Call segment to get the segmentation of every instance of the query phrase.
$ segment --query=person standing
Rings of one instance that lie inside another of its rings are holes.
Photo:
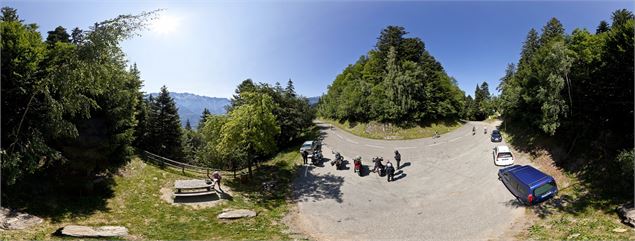
[[[301,153],[303,160],[304,164],[307,164],[308,162],[308,152],[305,150],[304,149]]]
[[[399,152],[397,151],[399,150],[395,150],[395,158],[397,166],[396,168],[399,169],[401,168],[400,164],[401,158],[401,156]]]
[[[394,181],[394,174],[395,170],[391,162],[389,160],[386,164],[386,169],[387,181],[389,182]]]

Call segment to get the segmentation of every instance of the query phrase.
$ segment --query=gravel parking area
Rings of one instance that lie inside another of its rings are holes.
[[[337,129],[331,129],[326,125],[320,125],[325,137],[323,152],[326,158],[333,159],[332,150],[339,151],[348,162],[348,170],[337,170],[326,161],[322,167],[309,165],[301,168],[294,183],[294,197],[297,207],[292,227],[318,240],[384,240],[388,239],[409,240],[475,240],[508,239],[506,232],[518,218],[523,217],[524,209],[497,178],[498,167],[493,164],[492,148],[505,143],[490,143],[489,133],[496,125],[471,121],[464,126],[437,139],[428,138],[413,140],[389,141],[365,139]],[[368,168],[372,169],[371,157],[382,156],[395,164],[393,150],[399,150],[402,156],[401,170],[397,170],[394,182],[387,182],[386,177],[380,177],[375,173],[369,173]],[[358,155],[362,156],[364,173],[361,177],[353,172],[352,158]],[[472,135],[472,126],[477,126],[476,135]],[[484,126],[488,126],[488,134],[483,133]]]

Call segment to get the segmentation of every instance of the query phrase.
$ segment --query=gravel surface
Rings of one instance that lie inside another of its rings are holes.
[[[470,122],[464,126],[437,139],[396,140],[390,141],[366,139],[319,124],[325,136],[323,151],[326,158],[334,159],[331,150],[339,151],[348,162],[348,170],[337,170],[326,161],[323,166],[306,166],[301,168],[294,184],[294,198],[297,204],[293,225],[315,239],[324,240],[385,240],[389,239],[408,240],[475,240],[508,239],[504,233],[511,227],[515,220],[523,216],[524,208],[518,205],[515,198],[497,178],[498,167],[494,165],[492,151],[495,146],[505,144],[489,142],[489,133],[496,125],[479,122]],[[384,163],[389,159],[395,166],[394,153],[395,148],[402,154],[401,170],[396,170],[395,182],[387,182],[387,178],[368,171],[372,167],[371,158],[375,156],[384,156]],[[352,158],[361,155],[364,170],[362,178],[353,172]],[[472,136],[472,126],[477,126],[476,135]],[[488,126],[488,134],[483,133],[483,126]]]

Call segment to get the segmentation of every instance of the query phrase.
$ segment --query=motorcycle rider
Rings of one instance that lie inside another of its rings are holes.
[[[373,158],[373,162],[375,163],[373,170],[373,172],[379,171],[381,172],[382,167],[383,169],[383,164],[381,163],[382,159],[383,158],[378,157],[374,157],[376,158]]]
[[[312,164],[317,166],[322,160],[322,155],[320,151],[318,150],[316,150],[312,156]]]
[[[387,179],[388,182],[394,181],[394,172],[395,170],[391,162],[389,160],[386,165],[386,169]]]
[[[473,135],[475,135],[476,128],[475,127],[474,125],[472,131],[473,131]]]
[[[335,155],[335,160],[331,162],[331,165],[336,165],[336,169],[339,170],[342,166],[343,162],[343,158],[339,152],[336,152]]]

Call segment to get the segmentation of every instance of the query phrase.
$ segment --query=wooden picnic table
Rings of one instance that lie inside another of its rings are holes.
[[[176,189],[175,196],[194,196],[207,195],[216,193],[216,191],[211,187],[215,184],[214,181],[208,183],[207,180],[194,179],[192,180],[176,180],[174,184],[174,188]]]

